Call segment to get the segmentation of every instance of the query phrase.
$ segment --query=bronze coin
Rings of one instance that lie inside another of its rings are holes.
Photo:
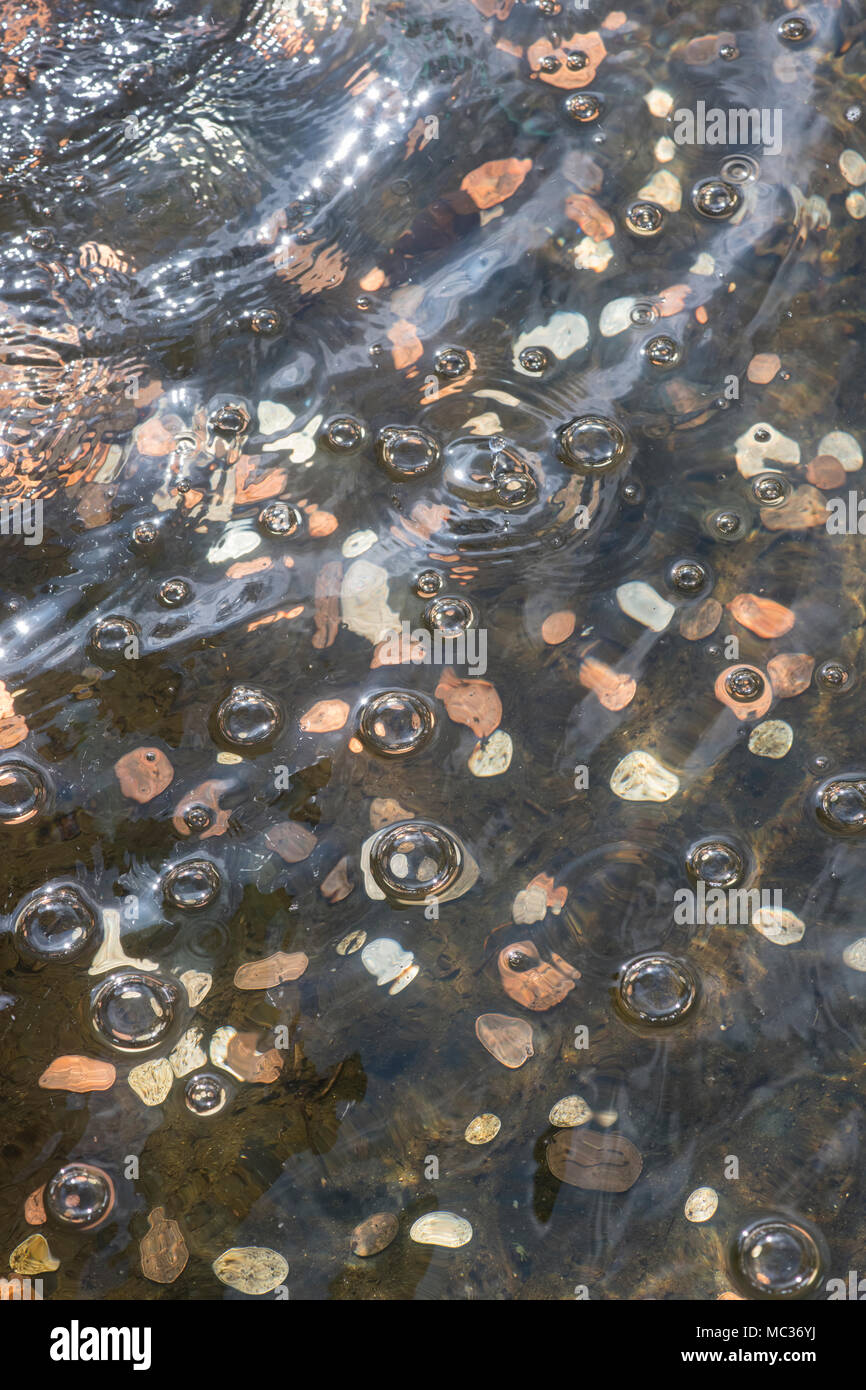
[[[351,1240],[351,1250],[356,1256],[368,1257],[381,1253],[397,1237],[398,1223],[393,1213],[379,1212],[367,1218],[353,1230]]]
[[[625,1136],[615,1133],[601,1133],[581,1128],[560,1131],[551,1141],[547,1149],[547,1163],[552,1175],[563,1182],[583,1189],[616,1192],[626,1191],[635,1183],[642,1170],[643,1162],[641,1154]]]

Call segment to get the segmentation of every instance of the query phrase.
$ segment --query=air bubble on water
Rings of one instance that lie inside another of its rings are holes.
[[[264,336],[274,336],[279,332],[282,326],[279,314],[274,310],[267,308],[260,308],[252,313],[250,320],[250,327],[254,333]]]
[[[51,228],[38,228],[32,230],[27,233],[27,241],[35,250],[44,251],[51,249],[54,245],[55,235]]]
[[[219,734],[228,744],[245,749],[254,747],[259,748],[270,743],[282,727],[283,713],[276,701],[261,689],[237,685],[220,704],[216,712],[216,727]]]
[[[386,897],[401,902],[422,902],[431,896],[440,896],[453,887],[459,877],[463,863],[463,853],[459,842],[444,828],[432,822],[417,820],[387,827],[375,839],[370,856],[370,867],[374,880]]]
[[[187,1080],[184,1087],[184,1100],[187,1107],[191,1112],[197,1115],[207,1116],[216,1114],[226,1105],[227,1092],[223,1083],[217,1076],[207,1073],[196,1073]]]
[[[854,683],[854,673],[848,665],[839,659],[830,659],[820,664],[815,672],[815,682],[822,688],[835,693],[843,693],[851,689]]]
[[[132,644],[136,644],[140,636],[140,628],[133,620],[121,615],[110,615],[98,621],[90,632],[89,644],[93,652],[107,660],[116,661],[122,660]]]
[[[529,346],[521,351],[518,357],[519,364],[525,371],[535,374],[543,372],[548,364],[548,355],[542,348]]]
[[[692,205],[698,213],[713,220],[726,219],[736,213],[742,204],[742,193],[736,185],[719,178],[708,178],[698,182],[692,190],[691,197]]]
[[[808,1294],[816,1288],[821,1276],[823,1263],[820,1249],[814,1236],[801,1224],[787,1218],[770,1216],[755,1221],[738,1234],[731,1253],[732,1273],[750,1297],[772,1299],[797,1298]]]
[[[332,449],[338,452],[350,452],[357,449],[363,441],[365,436],[365,430],[362,422],[350,416],[338,416],[331,420],[326,427],[325,437],[328,444]]]
[[[625,433],[616,422],[605,417],[593,415],[585,415],[577,418],[561,429],[559,436],[559,456],[564,463],[581,471],[592,473],[606,471],[615,467],[624,460],[627,450],[627,443]]]
[[[432,600],[424,609],[423,620],[428,629],[446,638],[457,638],[476,623],[476,616],[470,601],[458,596],[441,596]]]
[[[594,94],[586,92],[577,92],[569,95],[565,100],[564,107],[566,114],[574,121],[584,123],[595,121],[600,116],[602,109],[602,103],[600,98]]]
[[[258,526],[268,535],[275,538],[286,538],[295,534],[302,525],[302,518],[300,513],[295,507],[283,502],[273,502],[264,507],[258,517]]]
[[[705,565],[696,560],[681,560],[673,563],[669,568],[667,577],[670,587],[686,597],[693,597],[707,587],[709,579],[709,573]]]
[[[443,577],[433,570],[424,570],[417,575],[414,584],[415,593],[421,598],[430,598],[438,594],[443,586]]]
[[[760,175],[760,164],[753,156],[746,154],[737,154],[728,157],[721,163],[720,172],[723,180],[733,183],[743,183],[754,182]]]
[[[115,1201],[114,1185],[108,1174],[96,1166],[84,1163],[70,1163],[61,1168],[51,1179],[45,1189],[44,1204],[49,1215],[64,1225],[84,1230],[94,1228],[110,1213]]]
[[[116,1050],[134,1052],[148,1050],[160,1044],[171,1030],[180,998],[180,990],[176,983],[155,975],[126,970],[110,974],[93,989],[90,1002],[93,1026],[103,1040]]]
[[[659,316],[658,306],[649,301],[636,301],[630,308],[628,317],[632,324],[638,326],[646,326],[656,320]]]
[[[696,842],[690,848],[686,857],[686,867],[690,876],[695,882],[699,879],[712,887],[727,889],[742,883],[746,869],[746,856],[733,841],[716,836]]]
[[[736,668],[729,673],[725,680],[725,690],[731,699],[739,703],[752,703],[761,698],[765,688],[765,681],[759,672],[750,667],[745,666]]]
[[[814,794],[814,803],[818,820],[824,828],[845,835],[857,834],[866,829],[866,776],[855,773],[828,779],[817,788]]]
[[[138,62],[130,65],[121,71],[118,77],[117,84],[121,91],[131,94],[140,91],[150,80],[154,75],[156,70],[153,63],[148,62]]]
[[[391,478],[400,481],[410,481],[428,474],[440,463],[440,448],[435,438],[424,429],[398,426],[385,426],[378,434],[376,444],[379,463]]]
[[[667,335],[657,335],[648,341],[644,348],[644,353],[648,360],[653,366],[662,367],[669,367],[679,364],[681,353],[679,344],[674,339]]]
[[[450,348],[442,351],[436,355],[434,362],[434,371],[440,378],[448,380],[455,380],[466,374],[470,368],[470,360],[468,354],[461,348]]]
[[[138,553],[146,553],[152,550],[159,540],[159,530],[157,524],[151,521],[144,521],[135,525],[130,536],[130,542],[133,549]]]
[[[664,224],[664,213],[658,205],[645,201],[636,201],[628,207],[625,214],[625,225],[634,235],[642,237],[651,237],[660,233]]]
[[[169,608],[179,607],[186,603],[192,598],[193,592],[191,587],[187,581],[179,577],[175,577],[165,581],[159,588],[157,596],[159,603],[163,606]]]
[[[801,16],[791,16],[783,19],[778,26],[778,33],[780,38],[789,43],[799,43],[809,37],[812,31],[809,22]]]
[[[229,436],[244,433],[250,428],[250,416],[245,407],[239,404],[224,404],[210,417],[208,424],[213,432]]]
[[[708,521],[709,528],[718,538],[728,541],[732,541],[740,538],[743,532],[743,521],[741,516],[730,510],[724,509],[713,514]]]
[[[790,497],[792,490],[791,485],[787,478],[776,474],[760,475],[752,481],[752,491],[756,500],[764,507],[773,507],[782,505]]]
[[[642,484],[633,478],[624,482],[620,490],[620,495],[623,501],[630,506],[635,506],[639,505],[644,501],[645,491]]]
[[[72,884],[44,886],[19,909],[13,923],[13,937],[20,954],[33,960],[48,962],[64,962],[76,959],[97,941],[99,933],[99,918],[96,909],[78,887]]]
[[[44,809],[48,798],[48,786],[45,778],[39,769],[19,759],[11,759],[0,764],[0,827],[24,824],[36,818]]]
[[[614,993],[614,1001],[619,1012],[627,1021],[644,1027],[663,1028],[682,1022],[692,1010],[699,996],[698,980],[690,966],[684,961],[660,951],[643,954],[625,965],[620,973]]]
[[[210,828],[215,819],[209,807],[202,804],[193,804],[184,810],[182,818],[185,824],[191,832],[200,833]]]
[[[384,691],[373,696],[367,701],[360,714],[359,733],[366,746],[373,751],[387,757],[398,757],[418,752],[428,743],[434,731],[435,715],[432,707],[422,695],[407,691]]]
[[[509,460],[504,463],[498,460],[493,473],[496,497],[502,506],[515,509],[525,506],[536,499],[538,492],[538,484],[532,471],[526,464],[520,467],[514,466],[514,460]]]
[[[186,910],[199,910],[213,903],[220,894],[221,881],[218,869],[209,859],[189,859],[176,864],[165,874],[162,883],[164,897],[171,906]]]

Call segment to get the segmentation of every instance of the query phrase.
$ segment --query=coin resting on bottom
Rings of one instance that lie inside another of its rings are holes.
[[[643,1161],[641,1154],[625,1136],[614,1133],[600,1133],[582,1128],[565,1130],[555,1135],[548,1145],[546,1156],[548,1167],[553,1176],[566,1184],[588,1190],[615,1192],[625,1192],[636,1182],[642,1171]]]

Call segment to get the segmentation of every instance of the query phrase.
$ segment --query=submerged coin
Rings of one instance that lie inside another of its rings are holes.
[[[156,1207],[148,1214],[149,1231],[140,1242],[140,1257],[142,1274],[148,1279],[159,1284],[171,1284],[181,1275],[188,1261],[189,1253],[178,1223],[167,1217],[163,1207]]]
[[[553,1176],[569,1185],[588,1190],[611,1192],[624,1192],[636,1182],[642,1171],[643,1161],[639,1152],[625,1136],[610,1132],[601,1133],[583,1128],[571,1128],[558,1132],[548,1144],[546,1154],[547,1164]]]
[[[532,1027],[524,1020],[501,1014],[490,1013],[479,1016],[475,1026],[476,1035],[481,1043],[494,1058],[510,1069],[516,1069],[523,1065],[533,1054],[532,1035]]]
[[[447,1211],[437,1211],[418,1218],[410,1229],[410,1238],[418,1244],[433,1245],[451,1249],[459,1248],[471,1241],[473,1234],[472,1225],[465,1219]]]
[[[61,1263],[53,1256],[46,1238],[40,1234],[33,1234],[16,1246],[9,1256],[9,1266],[15,1272],[25,1276],[30,1276],[56,1271]]]
[[[306,970],[309,964],[308,958],[304,952],[287,953],[277,952],[265,958],[247,962],[239,967],[235,972],[234,983],[237,988],[247,990],[269,989],[287,981],[298,979]]]
[[[718,1194],[712,1187],[701,1187],[693,1191],[686,1200],[684,1211],[687,1220],[694,1223],[702,1223],[711,1219],[718,1207],[719,1199]]]
[[[55,1059],[40,1075],[38,1085],[44,1089],[54,1089],[77,1093],[88,1093],[108,1090],[113,1086],[116,1078],[116,1069],[111,1063],[76,1055],[67,1055]]]
[[[398,1231],[398,1220],[392,1213],[378,1212],[367,1218],[353,1230],[350,1242],[351,1253],[365,1258],[375,1256],[387,1248],[394,1240]]]
[[[556,1103],[551,1109],[548,1117],[551,1125],[560,1128],[571,1128],[586,1124],[592,1117],[592,1109],[582,1097],[574,1095],[566,1097]]]
[[[161,1058],[140,1064],[130,1070],[127,1079],[129,1085],[147,1106],[160,1105],[169,1095],[175,1076],[168,1058]]]
[[[497,1136],[501,1127],[501,1121],[498,1116],[491,1113],[486,1113],[475,1117],[467,1126],[464,1133],[464,1139],[469,1143],[477,1146],[489,1143]]]
[[[288,1263],[282,1255],[270,1248],[252,1246],[231,1248],[219,1256],[213,1263],[212,1267],[218,1279],[224,1284],[250,1295],[260,1295],[270,1292],[283,1285],[289,1271]]]

